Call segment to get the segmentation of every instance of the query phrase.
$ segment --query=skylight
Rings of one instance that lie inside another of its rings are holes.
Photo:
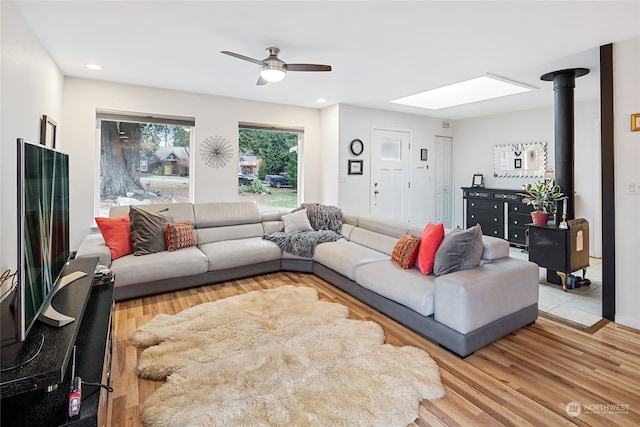
[[[490,99],[526,92],[537,88],[491,75],[487,75],[468,80],[416,94],[390,101],[394,103],[422,108],[435,110]]]

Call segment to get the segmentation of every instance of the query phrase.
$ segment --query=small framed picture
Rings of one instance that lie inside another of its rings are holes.
[[[634,131],[640,131],[640,114],[632,114],[631,117],[631,130]]]
[[[428,149],[420,149],[420,160],[423,161],[427,161],[428,159]]]
[[[477,188],[483,188],[484,184],[483,175],[481,174],[474,174],[473,176],[472,183],[472,187]]]
[[[56,137],[57,123],[48,116],[47,115],[43,115],[41,123],[41,138],[40,142],[41,144],[54,149],[56,148]]]
[[[514,161],[514,169],[522,169],[522,159],[518,158],[515,158]]]
[[[348,160],[348,174],[351,175],[359,175],[363,174],[363,160]]]

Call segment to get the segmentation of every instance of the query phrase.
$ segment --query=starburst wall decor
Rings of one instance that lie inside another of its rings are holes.
[[[200,147],[200,154],[207,166],[217,168],[225,167],[231,159],[233,154],[233,150],[229,141],[221,136],[212,136],[205,138]]]

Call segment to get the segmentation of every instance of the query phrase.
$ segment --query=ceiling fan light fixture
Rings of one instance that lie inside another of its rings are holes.
[[[269,82],[276,82],[280,81],[284,78],[286,74],[286,70],[279,66],[261,65],[260,70],[260,76],[265,80]]]

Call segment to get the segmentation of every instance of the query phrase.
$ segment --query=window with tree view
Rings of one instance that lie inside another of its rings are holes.
[[[100,142],[100,216],[107,216],[111,206],[183,202],[190,201],[190,150],[193,128],[191,124],[177,123],[153,123],[137,121],[117,120],[108,120],[99,116]]]
[[[296,131],[279,131],[240,127],[239,136],[238,191],[240,200],[255,200],[261,208],[276,207],[298,207],[298,159],[299,149],[303,134]]]

